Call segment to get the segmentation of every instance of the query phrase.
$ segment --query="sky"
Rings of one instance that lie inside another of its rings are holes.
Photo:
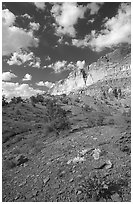
[[[74,70],[83,68],[96,61],[97,59],[124,43],[131,44],[131,4],[122,2],[44,2],[3,2],[2,5],[2,90],[4,95],[8,98],[15,96],[20,96],[26,98],[38,93],[42,93],[42,91],[46,91],[54,86],[54,84],[60,80],[64,79]]]

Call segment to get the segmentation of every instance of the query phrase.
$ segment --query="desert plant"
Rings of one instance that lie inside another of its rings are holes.
[[[49,103],[46,104],[46,115],[48,120],[48,124],[47,125],[51,127],[48,128],[51,133],[52,129],[57,135],[61,132],[59,131],[65,130],[70,128],[70,124],[68,119],[67,116],[67,112],[60,107],[54,100],[49,100]]]
[[[127,188],[128,184],[128,180],[127,182],[126,178],[120,178],[116,179],[112,178],[106,178],[99,174],[95,173],[95,174],[91,176],[86,180],[84,182],[80,188],[80,189],[85,196],[84,196],[86,199],[86,201],[90,201],[94,202],[103,200],[104,198],[104,201],[112,200],[112,196],[116,194],[118,195],[119,202],[123,200],[122,194],[123,196],[123,191],[124,187]]]
[[[2,97],[2,106],[6,106],[8,104],[7,99],[4,94]]]
[[[15,97],[11,98],[10,104],[11,103],[15,104],[23,102],[23,99],[19,96],[20,97]]]
[[[44,98],[41,94],[37,94],[36,98],[37,102],[42,102],[40,103],[44,102]]]

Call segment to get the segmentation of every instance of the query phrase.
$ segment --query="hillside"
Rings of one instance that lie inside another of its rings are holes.
[[[90,65],[90,71],[88,74],[86,86],[79,70],[76,73],[76,77],[73,71],[64,82],[60,82],[51,90],[53,95],[48,94],[40,95],[33,99],[25,100],[13,100],[9,103],[3,103],[2,112],[2,201],[5,202],[131,202],[131,91],[130,60],[131,56],[129,47],[124,47],[117,49],[107,55],[109,60],[107,63],[105,57],[101,57],[97,62]],[[92,83],[90,79],[90,72],[95,81]],[[117,93],[119,87],[121,92]],[[111,92],[108,91],[111,86]]]

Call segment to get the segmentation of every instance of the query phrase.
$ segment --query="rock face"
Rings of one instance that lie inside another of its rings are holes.
[[[55,95],[59,95],[65,93],[65,94],[69,94],[70,92],[74,92],[80,89],[88,88],[92,85],[96,84],[100,82],[112,80],[119,80],[123,78],[130,78],[131,76],[131,70],[130,66],[131,62],[131,48],[129,45],[125,45],[118,48],[112,52],[101,57],[97,60],[97,62],[92,63],[89,67],[84,69],[86,74],[86,84],[83,77],[83,73],[79,70],[75,70],[70,73],[68,77],[64,80],[63,81],[61,80],[55,84],[55,85],[50,91],[51,94]]]

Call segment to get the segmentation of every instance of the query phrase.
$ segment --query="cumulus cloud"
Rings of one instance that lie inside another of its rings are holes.
[[[51,59],[51,57],[50,56],[46,56],[45,59],[46,61],[50,61]]]
[[[31,22],[30,21],[30,26],[32,30],[37,30],[35,31],[39,30],[40,26],[40,24],[39,23]]]
[[[69,70],[71,71],[76,69],[80,69],[84,68],[85,64],[85,63],[84,59],[83,61],[78,60],[78,61],[74,63],[75,62],[69,62],[69,63],[66,61],[58,61],[49,65],[48,68],[52,68],[53,69],[55,73],[59,73],[64,71]]]
[[[40,68],[41,64],[41,59],[39,57],[35,57],[34,56],[33,61],[32,60],[29,64],[29,66],[31,66],[35,68]]]
[[[28,81],[32,79],[32,76],[31,75],[27,73],[22,80],[23,81]]]
[[[92,15],[97,14],[102,4],[105,4],[102,2],[92,2],[88,4],[87,7],[90,11],[90,15]]]
[[[39,86],[44,86],[44,82],[42,81],[38,82],[35,84]]]
[[[14,78],[18,77],[14,74],[10,72],[3,72],[2,75],[2,80],[5,81],[9,81],[13,78]]]
[[[95,18],[91,18],[93,19],[88,20],[87,24],[92,24],[95,20]]]
[[[84,18],[84,14],[87,8],[82,6],[77,5],[77,3],[75,2],[65,2],[63,3],[55,3],[52,8],[51,11],[52,14],[55,19],[56,23],[57,24],[54,24],[56,29],[56,33],[59,35],[64,35],[66,34],[73,37],[77,34],[76,33],[74,26],[77,22],[79,18]]]
[[[90,44],[89,39],[90,41],[91,37],[90,35],[86,35],[84,39],[72,39],[72,45],[74,45],[74,46],[83,48],[89,46]]]
[[[35,5],[37,9],[39,9],[43,11],[45,8],[45,3],[43,2],[34,2],[34,6]]]
[[[20,16],[25,18],[29,19],[32,19],[32,17],[28,14],[27,13]]]
[[[44,81],[44,86],[49,87],[47,88],[51,88],[56,84],[48,81],[46,81],[45,83]]]
[[[67,61],[63,60],[64,61],[58,61],[49,65],[48,68],[50,68],[54,69],[55,74],[56,73],[59,73],[67,69],[66,68]]]
[[[35,57],[35,56],[33,52],[29,52],[28,54],[28,52],[23,50],[19,50],[18,52],[14,52],[11,57],[7,60],[7,63],[10,65],[21,65],[25,63],[29,63],[28,66],[37,67],[35,68],[40,68],[41,63],[41,59],[39,57]]]
[[[39,42],[39,40],[38,39],[34,37],[33,32],[32,30],[28,31],[27,31],[24,29],[14,26],[14,25],[16,18],[14,14],[7,9],[3,9],[5,10],[2,10],[2,54],[5,55],[9,55],[14,52],[19,50],[20,48],[27,49],[30,47],[37,47]]]
[[[19,52],[14,52],[12,56],[11,55],[10,59],[7,60],[7,63],[10,65],[15,65],[13,64],[17,65],[21,65],[26,62],[31,60],[35,57],[34,56],[33,52],[28,53],[25,51],[19,50]]]
[[[56,84],[51,82],[46,81],[46,82],[41,81],[37,83],[35,83],[39,86],[46,86],[47,88],[51,88]]]
[[[21,96],[23,98],[28,98],[32,96],[32,95],[36,95],[37,93],[41,94],[44,92],[38,89],[34,89],[27,84],[23,84],[8,82],[2,82],[2,87],[3,93],[8,99],[9,101],[12,97],[16,96],[15,97]]]
[[[120,43],[131,43],[131,8],[130,4],[124,3],[122,3],[118,10],[118,11],[117,15],[106,21],[104,25],[104,29],[99,32],[101,33],[96,33],[95,31],[95,34],[91,40],[90,43],[90,45],[94,50],[99,51],[103,50],[103,48],[110,47],[111,47]]]
[[[104,19],[103,29],[100,31],[98,31],[92,30],[90,34],[86,35],[84,39],[73,39],[72,41],[72,45],[83,48],[88,46],[89,47],[91,48],[95,51],[101,51],[105,48],[110,48],[121,43],[131,43],[131,5],[127,3],[122,3],[119,8],[117,14],[113,17],[109,19],[107,18]]]

